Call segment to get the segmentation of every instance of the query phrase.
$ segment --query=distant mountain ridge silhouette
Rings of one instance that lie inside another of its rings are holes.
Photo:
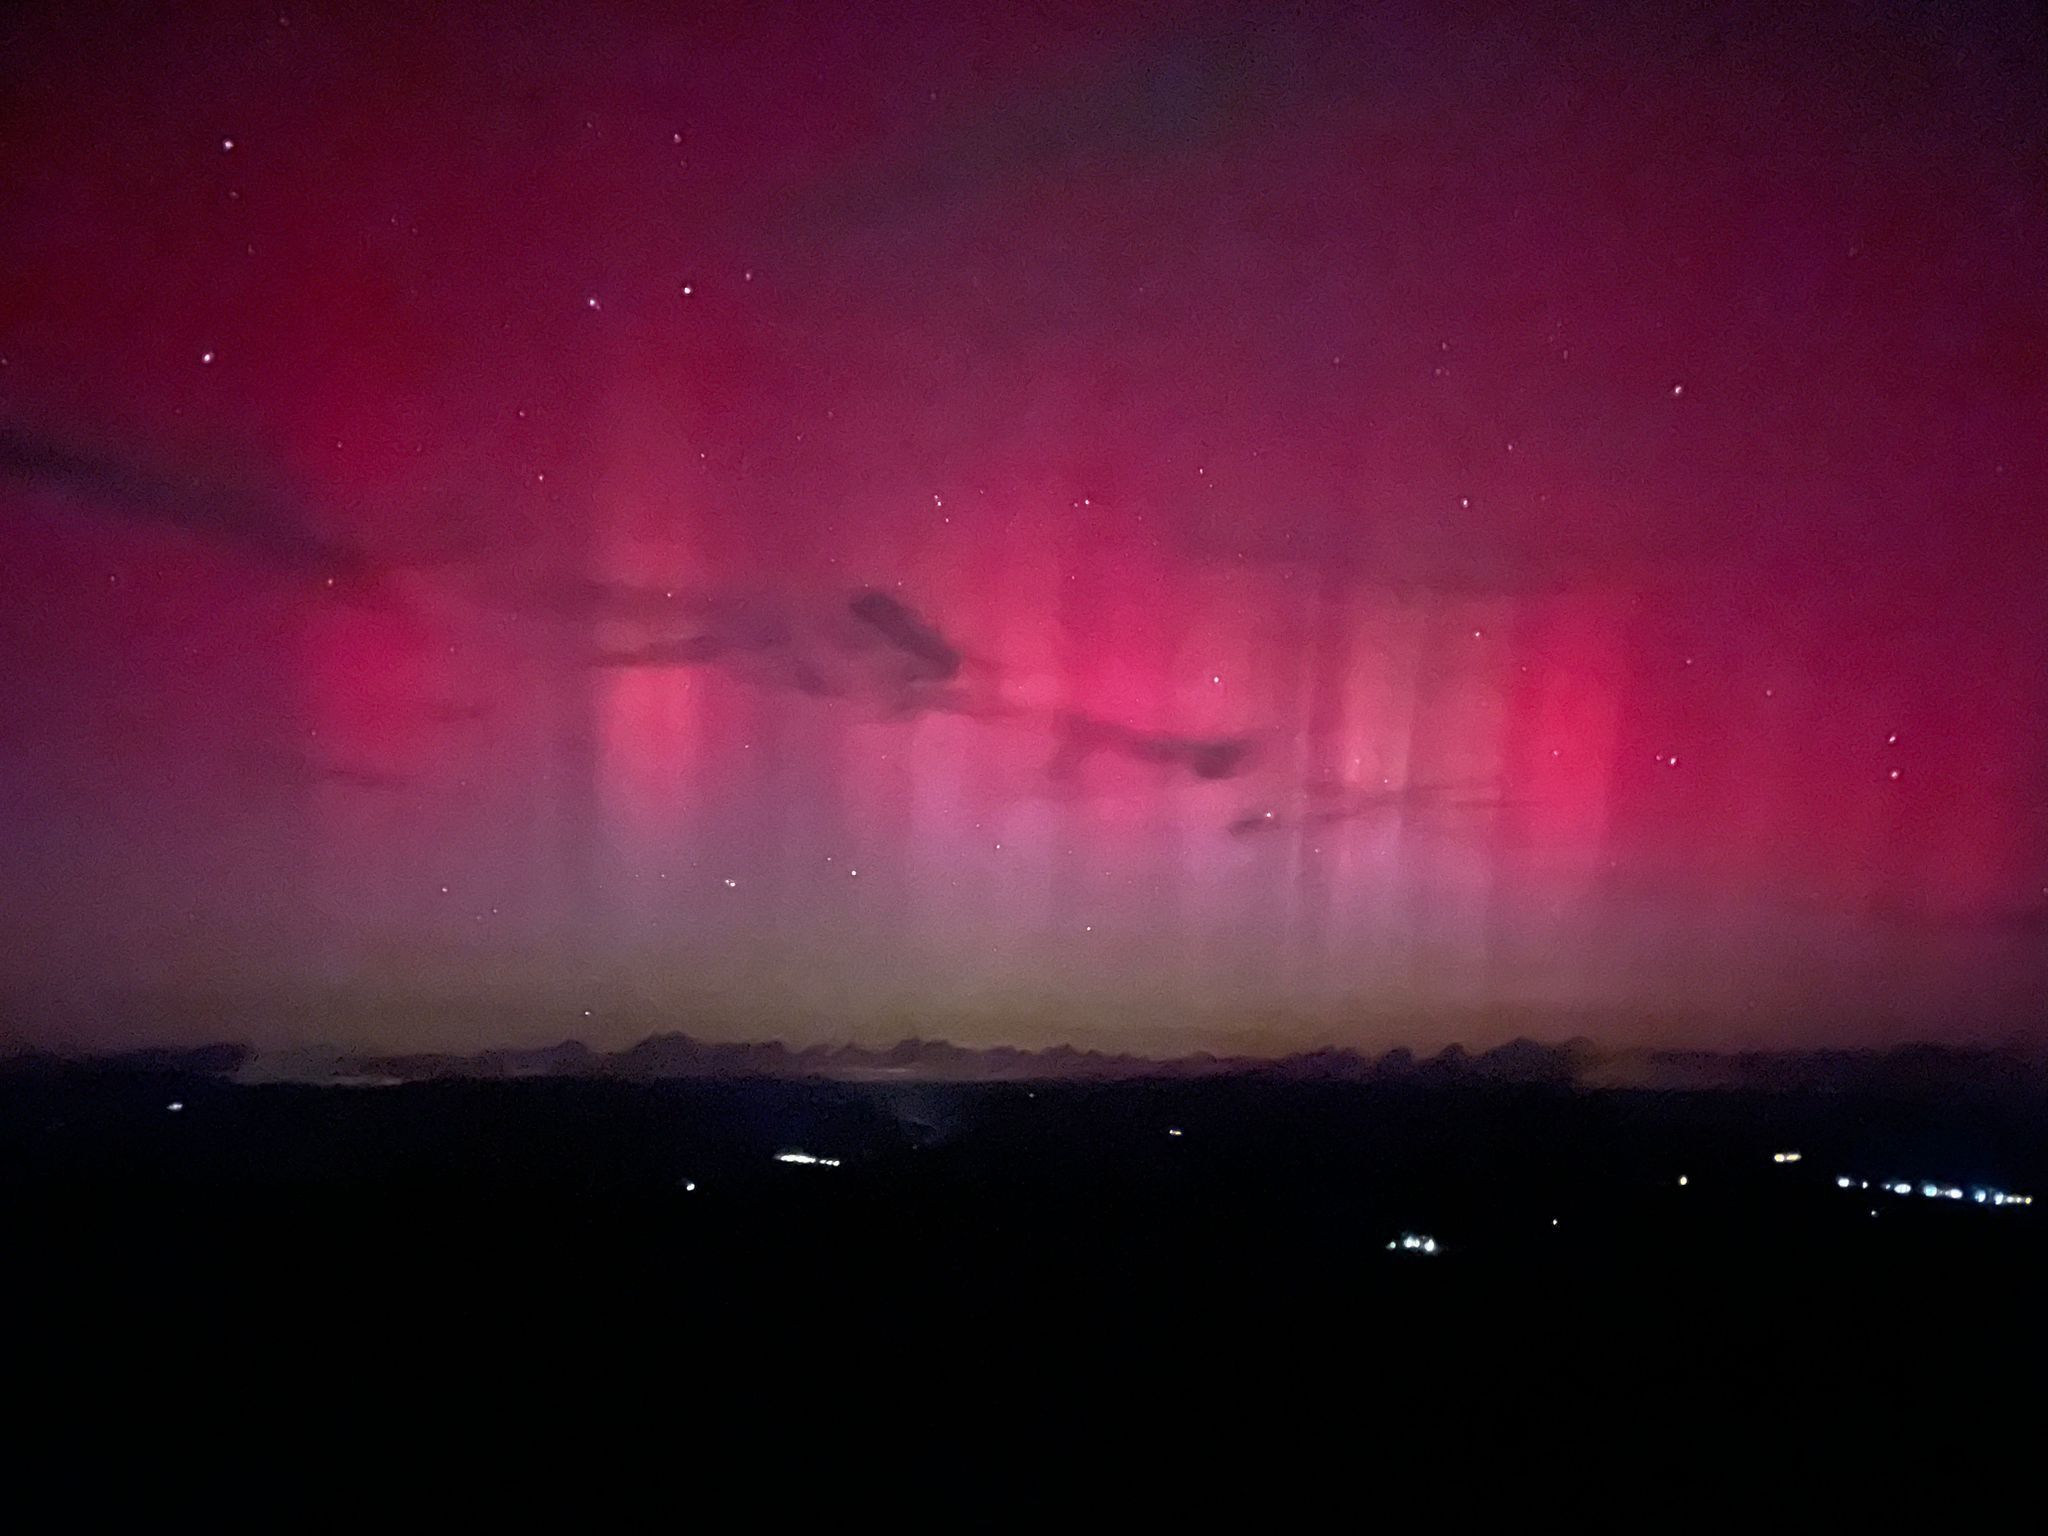
[[[1912,1044],[1889,1048],[1720,1053],[1706,1050],[1604,1048],[1582,1037],[1552,1044],[1521,1037],[1476,1054],[1455,1043],[1428,1057],[1401,1046],[1375,1056],[1333,1044],[1278,1058],[1200,1052],[1169,1060],[1058,1045],[1037,1051],[1007,1046],[980,1048],[912,1036],[882,1049],[847,1043],[791,1047],[781,1042],[712,1042],[670,1030],[614,1052],[601,1052],[576,1039],[536,1048],[492,1048],[473,1053],[376,1053],[315,1046],[268,1053],[235,1043],[72,1056],[21,1048],[0,1057],[0,1070],[82,1070],[106,1073],[220,1077],[251,1085],[284,1082],[379,1087],[442,1080],[586,1079],[632,1081],[761,1077],[869,1081],[988,1082],[1042,1080],[1101,1081],[1253,1077],[1279,1080],[1437,1084],[1493,1082],[1582,1089],[1714,1089],[1923,1092],[1943,1090],[2008,1091],[2048,1087],[2043,1061],[2015,1048]]]

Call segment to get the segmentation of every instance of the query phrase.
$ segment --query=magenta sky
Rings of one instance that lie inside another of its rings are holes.
[[[1578,1032],[1629,1040],[1802,1044],[2034,1030],[2048,957],[2048,232],[2048,46],[2024,6],[1586,8],[1166,6],[745,6],[693,23],[644,5],[309,6],[13,10],[0,156],[0,979],[32,1038],[357,1038],[435,1046],[647,1032],[1242,1048]]]

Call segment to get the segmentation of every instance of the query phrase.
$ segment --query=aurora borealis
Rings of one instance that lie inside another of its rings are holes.
[[[463,1046],[682,1027],[724,1038],[1073,1042],[1161,1052],[1575,1033],[1661,1043],[1818,1045],[2037,1031],[2048,968],[2048,184],[2048,37],[2026,8],[1710,5],[1659,15],[1491,5],[661,8],[626,4],[323,8],[280,3],[12,11],[0,146],[0,604],[8,656],[0,721],[0,978],[25,1033],[86,1038],[120,998],[123,1037],[233,1034],[219,1000],[244,1000],[257,1036]]]

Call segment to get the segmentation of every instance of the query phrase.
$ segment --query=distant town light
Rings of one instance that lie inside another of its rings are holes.
[[[1988,1188],[1971,1188],[1966,1197],[1973,1203],[1992,1206],[2032,1204],[2032,1197],[2015,1195]],[[1930,1182],[1918,1186],[1919,1196],[1929,1199],[1963,1200],[1966,1196],[1965,1189],[1955,1186],[1946,1186]],[[1915,1185],[1902,1181],[1881,1183],[1878,1188],[1895,1195],[1910,1196],[1915,1192]],[[1836,1181],[1838,1188],[1870,1189],[1869,1182],[1841,1175]]]
[[[775,1154],[775,1161],[788,1164],[833,1167],[840,1167],[840,1159],[814,1156],[800,1151],[787,1151]]]

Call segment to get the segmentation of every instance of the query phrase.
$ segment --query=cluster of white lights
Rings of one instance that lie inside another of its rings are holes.
[[[1171,1137],[1182,1137],[1183,1131],[1178,1127],[1168,1128],[1167,1134]]]
[[[1783,1164],[1796,1163],[1802,1160],[1803,1154],[1797,1151],[1782,1151],[1773,1154],[1772,1159],[1774,1163]]]
[[[840,1160],[836,1158],[814,1156],[800,1151],[778,1152],[774,1159],[780,1163],[832,1167],[840,1167]]]
[[[1434,1256],[1439,1251],[1439,1246],[1433,1237],[1408,1233],[1404,1233],[1398,1241],[1390,1241],[1385,1245],[1388,1250],[1412,1251]]]
[[[1982,1188],[1973,1188],[1967,1192],[1959,1187],[1925,1183],[1917,1187],[1917,1193],[1923,1198],[1961,1201],[1967,1198],[1977,1204],[1999,1206],[2029,1206],[2034,1202],[2031,1195],[2018,1195]],[[1906,1182],[1881,1182],[1877,1188],[1894,1195],[1911,1197],[1916,1191],[1916,1186]],[[1838,1188],[1864,1190],[1872,1188],[1869,1182],[1839,1175],[1836,1182]]]

